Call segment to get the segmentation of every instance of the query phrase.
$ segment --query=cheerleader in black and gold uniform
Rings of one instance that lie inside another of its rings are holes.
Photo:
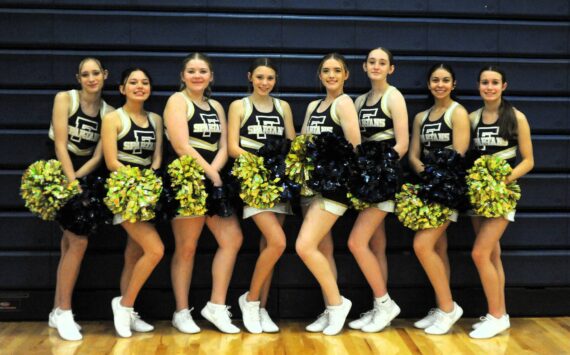
[[[289,104],[282,100],[269,96],[277,81],[277,69],[268,58],[259,58],[254,61],[248,72],[248,78],[252,86],[252,95],[233,102],[229,108],[228,149],[231,157],[236,158],[240,155],[249,152],[255,154],[268,140],[285,138],[293,140],[295,136],[292,114]],[[246,205],[243,212],[244,218],[252,217],[254,221],[262,233],[260,252],[248,291],[239,298],[239,304],[242,311],[243,323],[250,333],[276,332],[280,329],[271,319],[265,308],[270,287],[273,268],[285,249],[286,237],[282,227],[286,214],[291,214],[291,208],[288,202],[277,203],[273,208],[261,209]]]
[[[203,169],[207,178],[216,187],[222,187],[221,172],[227,161],[227,136],[225,114],[220,103],[209,98],[210,92],[210,85],[214,78],[211,61],[206,55],[195,53],[185,57],[180,75],[183,90],[172,95],[167,102],[164,113],[170,146],[168,160],[187,155],[195,159]],[[203,216],[176,217],[171,222],[175,240],[175,249],[171,266],[171,275],[176,304],[176,311],[173,316],[173,325],[180,331],[186,333],[195,333],[201,330],[194,322],[189,309],[188,298],[197,243],[205,222],[216,239],[218,246],[212,265],[212,291],[210,300],[200,313],[221,331],[227,333],[239,333],[239,328],[232,324],[226,301],[226,297],[236,258],[243,239],[238,220],[235,214],[229,217]]]
[[[99,140],[101,129],[101,118],[107,113],[113,110],[101,97],[104,82],[108,74],[98,59],[92,58],[84,58],[79,65],[79,70],[76,77],[81,86],[81,90],[72,90],[58,93],[55,98],[49,136],[54,141],[56,158],[61,162],[63,171],[70,182],[94,172],[102,161],[102,152]],[[87,237],[78,235],[68,230],[64,230],[61,242],[61,254],[57,272],[54,308],[49,315],[49,326],[57,329],[60,336],[66,340],[78,340],[82,339],[79,326],[74,321],[71,306],[72,294],[79,271],[88,242]]]
[[[121,94],[125,96],[126,101],[123,107],[104,117],[102,135],[103,151],[107,168],[112,172],[117,171],[121,166],[129,165],[134,167],[158,169],[161,164],[163,130],[161,116],[144,110],[144,104],[151,94],[151,78],[144,69],[132,68],[123,72],[120,88]],[[114,224],[121,224],[128,234],[127,249],[125,254],[137,255],[136,261],[130,267],[126,259],[121,279],[121,297],[115,297],[112,301],[115,328],[119,336],[128,338],[132,335],[131,330],[142,331],[151,331],[153,327],[141,321],[133,308],[136,299],[140,290],[164,254],[164,246],[153,224],[141,221],[133,222],[123,220],[120,215],[115,215]]]
[[[451,94],[456,84],[454,72],[450,66],[442,63],[432,66],[428,73],[427,84],[434,101],[433,106],[427,110],[417,114],[414,120],[412,137],[409,155],[410,164],[416,173],[420,174],[425,169],[422,161],[430,150],[441,148],[453,149],[463,156],[469,147],[470,133],[468,115],[463,106],[453,100]],[[417,231],[414,240],[414,250],[434,289],[436,297],[437,308],[430,311],[426,317],[414,323],[415,327],[423,329],[427,334],[444,334],[448,332],[453,324],[460,318],[463,312],[461,308],[453,301],[450,288],[449,262],[447,256],[447,241],[445,232],[450,222],[448,219],[442,226]],[[457,212],[449,219],[456,220]]]
[[[474,146],[481,154],[497,156],[506,160],[513,169],[506,179],[507,184],[516,180],[528,173],[534,166],[533,152],[529,124],[524,114],[513,107],[502,95],[507,86],[507,81],[504,72],[498,67],[490,66],[482,69],[479,74],[479,91],[484,103],[483,107],[470,114]],[[476,237],[472,255],[480,277],[488,304],[488,312],[486,316],[481,318],[481,322],[475,324],[470,336],[474,338],[491,338],[510,327],[509,317],[506,312],[505,295],[505,276],[500,255],[501,253],[500,240],[509,223],[514,221],[514,209],[502,217],[488,218],[476,215],[472,219]],[[517,147],[522,158],[519,163],[515,164],[517,152]]]
[[[321,251],[319,245],[326,238],[337,219],[347,211],[349,202],[345,192],[326,196],[319,195],[307,201],[308,208],[296,242],[296,251],[319,283],[323,292],[327,309],[316,321],[305,328],[310,331],[321,331],[327,335],[335,335],[341,331],[352,303],[341,295],[336,281],[334,261]],[[318,70],[319,79],[326,90],[326,95],[324,99],[314,101],[309,104],[301,133],[306,133],[316,135],[326,132],[343,137],[355,147],[360,143],[360,136],[357,113],[351,98],[344,93],[344,83],[348,79],[349,74],[346,62],[342,56],[336,53],[326,55],[321,61]]]

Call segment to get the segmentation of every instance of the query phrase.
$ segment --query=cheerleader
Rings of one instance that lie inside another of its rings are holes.
[[[103,152],[107,168],[112,172],[117,171],[121,166],[128,165],[145,169],[150,168],[154,170],[158,169],[161,163],[163,130],[161,117],[155,113],[144,111],[144,103],[151,95],[151,78],[146,70],[139,68],[131,68],[123,71],[120,87],[120,92],[125,98],[125,104],[119,109],[105,116],[103,120],[102,137]],[[111,304],[114,317],[114,324],[117,334],[122,337],[131,337],[131,330],[140,331],[149,331],[154,328],[141,320],[133,308],[139,292],[146,281],[163,256],[164,252],[164,246],[155,228],[151,223],[142,221],[132,222],[124,220],[120,215],[115,215],[114,224],[120,224],[128,234],[127,247],[125,253],[126,262],[121,276],[121,296],[113,298]],[[139,258],[134,262],[127,262],[131,258]]]
[[[449,65],[441,63],[432,66],[428,73],[427,85],[433,99],[433,106],[426,110],[417,114],[414,119],[409,159],[410,164],[415,172],[419,174],[425,169],[422,160],[430,150],[441,148],[453,149],[463,156],[468,149],[470,136],[468,115],[466,110],[451,97],[456,85],[455,74]],[[414,323],[415,327],[422,329],[429,334],[446,334],[455,322],[461,317],[463,310],[453,301],[450,288],[450,280],[449,263],[447,255],[447,241],[445,232],[451,221],[457,221],[457,212],[451,218],[442,225],[436,228],[423,229],[416,232],[413,244],[414,250],[434,289],[437,304],[437,308],[431,310],[426,317]]]
[[[168,151],[169,160],[186,155],[193,157],[204,170],[206,177],[217,187],[221,187],[223,183],[221,173],[227,161],[227,136],[225,114],[220,102],[210,99],[210,86],[214,78],[211,61],[205,54],[194,53],[184,59],[180,74],[182,90],[170,96],[165,108],[164,115],[169,140]],[[244,239],[236,216],[227,217],[198,215],[187,217],[180,216],[173,219],[171,223],[175,240],[175,249],[171,265],[171,275],[176,304],[176,311],[173,316],[172,325],[182,333],[196,333],[200,331],[190,313],[188,300],[197,244],[205,223],[219,244],[212,265],[212,289],[210,300],[201,311],[202,316],[212,323],[223,333],[239,333],[240,329],[231,323],[229,308],[226,304],[227,292],[238,252]]]
[[[305,199],[304,203],[308,206],[296,243],[296,251],[320,284],[325,299],[326,311],[305,329],[315,332],[321,331],[327,335],[335,335],[341,331],[352,304],[351,301],[341,296],[336,280],[336,269],[332,260],[332,239],[330,233],[332,227],[338,218],[344,214],[348,208],[348,200],[345,193],[340,193],[335,196],[326,196],[319,195],[309,200]],[[323,57],[318,67],[318,76],[326,91],[326,98],[311,102],[308,107],[301,132],[316,135],[326,132],[330,132],[338,136],[344,136],[355,148],[360,142],[360,136],[358,124],[358,116],[351,98],[344,93],[344,82],[349,78],[349,72],[344,57],[336,53],[332,53]],[[330,254],[321,252],[323,247],[318,246],[324,238],[330,238],[324,245],[330,250]]]
[[[228,133],[228,146],[230,157],[235,158],[247,152],[254,153],[265,144],[267,140],[280,138],[295,139],[295,132],[291,109],[287,102],[270,96],[277,80],[277,68],[269,58],[258,58],[251,65],[248,72],[248,79],[251,83],[252,95],[235,101],[229,107]],[[245,327],[250,333],[276,332],[280,329],[271,319],[266,309],[267,300],[274,266],[284,251],[286,244],[286,237],[282,227],[286,214],[291,214],[291,209],[289,203],[278,203],[273,208],[265,209],[260,209],[244,205],[243,218],[251,217],[261,232],[260,252],[248,291],[239,298],[239,302]]]
[[[400,308],[389,296],[387,290],[387,263],[385,251],[386,245],[385,225],[384,221],[387,214],[394,211],[394,200],[388,200],[365,209],[359,213],[352,230],[348,242],[348,246],[359,265],[373,292],[374,300],[373,309],[363,314],[360,318],[349,323],[349,328],[360,329],[365,332],[378,332],[388,325],[400,312]],[[360,128],[363,140],[382,141],[392,147],[401,158],[407,152],[409,140],[408,135],[408,118],[406,105],[403,95],[394,87],[389,84],[386,78],[394,72],[393,56],[390,51],[381,47],[370,51],[363,65],[364,71],[370,79],[372,89],[367,93],[358,97],[355,102],[357,108]]]
[[[108,74],[98,59],[89,57],[84,59],[80,62],[76,78],[81,86],[81,90],[74,90],[59,92],[55,97],[49,136],[54,142],[56,158],[61,162],[63,172],[70,182],[83,177],[94,172],[102,161],[102,152],[99,140],[101,129],[101,117],[114,109],[101,98],[102,89]],[[80,236],[68,230],[64,230],[61,242],[61,255],[57,270],[55,297],[53,310],[49,314],[49,326],[57,329],[60,337],[66,340],[82,340],[81,327],[75,322],[71,307],[71,303],[73,291],[88,242],[87,236]]]
[[[507,79],[505,74],[499,67],[489,66],[480,70],[478,79],[479,92],[485,106],[470,114],[471,125],[473,132],[473,140],[475,148],[484,155],[490,154],[505,159],[513,169],[506,179],[507,184],[515,181],[532,170],[534,163],[532,144],[529,125],[524,114],[513,107],[502,95],[507,86]],[[473,216],[472,220],[476,237],[472,252],[472,257],[477,268],[484,290],[488,306],[487,316],[481,317],[481,321],[473,325],[474,330],[468,335],[473,338],[491,338],[510,327],[509,317],[506,312],[505,297],[505,275],[500,255],[501,253],[500,240],[509,223],[514,221],[514,209],[502,217],[488,218],[481,216]],[[521,154],[521,159],[519,163],[515,164],[517,147]]]

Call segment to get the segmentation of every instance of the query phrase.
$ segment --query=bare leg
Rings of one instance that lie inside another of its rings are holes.
[[[260,308],[266,308],[267,302],[271,284],[273,274],[273,270],[271,270],[262,287],[261,292],[260,299],[261,303],[260,304]],[[264,236],[260,240],[260,253],[267,247],[267,242]],[[280,226],[283,227],[284,221],[286,216],[283,214],[276,214]]]
[[[212,265],[212,270],[213,284],[211,298],[210,302],[217,304],[226,304],[226,300],[227,292],[235,264],[236,258],[243,241],[243,237],[237,217],[235,215],[225,218],[214,216],[206,218],[206,224],[216,239],[218,246]]]
[[[448,240],[446,231],[444,230],[440,237],[437,241],[435,245],[435,251],[444,263],[445,272],[448,282],[450,282],[450,267],[448,255],[447,251],[448,247]]]
[[[56,301],[56,305],[62,309],[67,310],[71,309],[71,303],[73,291],[75,286],[82,262],[88,243],[87,237],[77,235],[67,230],[65,230],[62,237],[66,240],[67,250],[61,257],[58,269],[56,291],[58,299]]]
[[[386,248],[387,240],[386,242],[385,223],[385,218],[374,232],[370,241],[370,247],[376,258],[379,264],[383,279],[387,284],[388,280],[388,267],[386,253]]]
[[[196,250],[197,244],[205,222],[205,216],[190,218],[177,218],[172,220],[171,224],[175,240],[175,250],[171,262],[171,278],[173,290],[176,302],[176,311],[178,311],[189,308],[188,301]]]
[[[153,225],[147,222],[138,222],[132,223],[123,221],[122,225],[129,235],[143,250],[143,255],[136,263],[132,273],[131,277],[128,281],[128,285],[125,291],[122,295],[121,305],[125,307],[133,307],[137,296],[140,290],[156,266],[162,258],[164,253],[164,247],[156,230]]]
[[[352,230],[348,242],[348,246],[356,260],[360,268],[373,291],[374,297],[379,297],[383,296],[387,293],[386,282],[382,273],[381,267],[376,257],[370,248],[369,243],[374,233],[378,228],[388,213],[375,208],[367,208],[359,213]]]
[[[64,233],[62,236],[60,243],[60,257],[57,270],[56,273],[56,285],[54,299],[54,304],[53,308],[56,309],[55,308],[59,307],[60,290],[59,272],[60,274],[61,267],[64,257],[67,252],[69,248],[69,243]]]
[[[504,272],[502,268],[502,263],[498,269],[496,265],[497,257],[493,258],[493,254],[497,254],[496,248],[499,241],[509,223],[505,218],[493,218],[491,219],[486,219],[481,223],[472,252],[472,256],[478,271],[487,300],[489,313],[493,316],[499,318],[507,312],[504,306],[504,285],[501,284],[501,272],[504,279]],[[500,251],[498,259],[500,264]]]
[[[144,253],[141,247],[135,242],[134,242],[130,236],[127,236],[127,243],[125,248],[124,257],[124,264],[123,269],[121,274],[120,285],[121,294],[125,294],[128,284],[128,283],[132,276],[132,273],[137,262],[143,255]]]
[[[298,254],[318,281],[324,294],[327,305],[340,305],[342,302],[334,274],[326,257],[318,248],[319,244],[330,230],[338,218],[337,215],[321,209],[318,202],[313,202],[307,212],[296,242],[296,250]]]
[[[439,308],[446,312],[451,312],[454,308],[453,301],[450,288],[449,279],[447,278],[444,261],[435,250],[436,243],[448,226],[450,222],[448,221],[438,228],[426,229],[416,232],[413,244],[415,252],[431,283],[436,295],[436,301]]]

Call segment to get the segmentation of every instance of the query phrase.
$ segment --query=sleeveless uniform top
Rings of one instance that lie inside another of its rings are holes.
[[[268,113],[260,112],[255,106],[249,97],[242,99],[244,110],[244,115],[240,127],[240,137],[239,144],[242,149],[255,154],[259,148],[261,148],[268,139],[285,137],[285,130],[283,110],[279,100],[272,97],[273,105],[272,111]]]
[[[322,133],[329,132],[341,136],[345,136],[341,126],[340,121],[336,114],[336,106],[340,97],[341,97],[347,94],[343,94],[336,98],[326,110],[320,113],[316,111],[323,99],[319,100],[311,104],[308,109],[311,113],[306,126],[306,133],[309,134],[319,135]]]
[[[453,146],[452,141],[452,116],[454,109],[460,105],[456,102],[453,102],[440,118],[434,121],[429,121],[429,115],[432,109],[428,110],[422,117],[420,131],[420,140],[422,148],[422,152],[424,156],[430,151],[439,148],[445,148],[452,149]]]
[[[117,110],[119,115],[122,128],[117,138],[118,160],[125,165],[136,166],[140,168],[149,168],[152,162],[152,158],[155,150],[156,138],[156,114],[149,112],[147,114],[149,125],[145,128],[136,125],[123,109],[123,107]]]
[[[498,125],[498,121],[492,124],[484,124],[482,115],[483,113],[483,108],[481,108],[475,112],[474,118],[471,122],[471,126],[473,134],[473,141],[475,148],[479,150],[483,155],[487,155],[487,154],[500,157],[506,160],[512,168],[514,167],[516,159],[518,144],[518,140],[515,138],[505,139],[500,136],[500,126]]]
[[[390,111],[388,107],[388,97],[390,93],[397,89],[390,85],[378,102],[370,106],[366,105],[366,102],[371,92],[370,92],[355,103],[358,113],[358,117],[362,140],[365,141],[384,141],[390,144],[390,146],[394,146],[396,143],[395,139],[394,126]]]
[[[89,160],[92,156],[96,146],[99,142],[102,122],[102,117],[113,109],[103,100],[101,100],[100,110],[95,117],[89,116],[84,113],[81,108],[79,94],[78,90],[70,90],[68,92],[71,101],[68,113],[68,123],[67,148],[75,170],[79,169],[83,164]],[[51,140],[55,142],[55,135],[53,121],[50,125],[48,136]],[[53,149],[50,155],[53,155]]]
[[[209,106],[209,110],[204,110],[194,104],[185,92],[181,92],[187,104],[187,120],[189,136],[189,145],[196,149],[205,160],[209,163],[213,161],[218,151],[219,141],[221,137],[221,125],[217,112],[213,107],[210,101],[208,101]],[[167,162],[169,163],[178,158],[178,157],[171,144],[167,144]],[[169,140],[168,129],[165,128],[166,136]]]

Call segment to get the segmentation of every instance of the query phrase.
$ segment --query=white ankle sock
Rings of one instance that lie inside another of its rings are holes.
[[[382,304],[390,300],[391,299],[388,293],[387,292],[384,296],[378,297],[375,298],[375,302],[378,304]]]

